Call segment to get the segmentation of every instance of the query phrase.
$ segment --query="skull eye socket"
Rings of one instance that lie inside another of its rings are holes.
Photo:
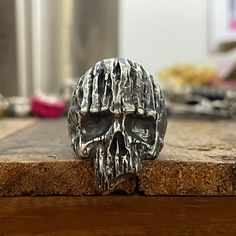
[[[110,127],[112,123],[112,118],[111,114],[105,113],[95,113],[93,114],[88,114],[82,117],[81,124],[81,135],[83,139],[87,141],[95,138],[101,136],[107,132]]]
[[[127,132],[132,136],[138,140],[151,144],[154,144],[155,140],[156,124],[154,118],[150,117],[145,117],[138,115],[128,115],[125,123]]]

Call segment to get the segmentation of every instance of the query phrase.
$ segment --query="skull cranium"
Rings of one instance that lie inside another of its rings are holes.
[[[152,159],[157,157],[163,146],[163,141],[167,125],[166,112],[163,95],[158,85],[154,83],[153,78],[143,67],[129,60],[121,59],[108,59],[99,62],[92,68],[87,71],[85,75],[80,78],[73,93],[72,104],[68,114],[68,126],[73,148],[75,152],[79,157],[92,159],[94,164],[95,175],[98,186],[103,190],[112,189],[118,177],[128,173],[136,174],[141,169],[143,160]]]

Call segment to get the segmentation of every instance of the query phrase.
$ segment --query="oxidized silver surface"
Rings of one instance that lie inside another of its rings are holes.
[[[88,158],[92,160],[94,165],[96,181],[100,189],[104,191],[114,188],[118,180],[122,175],[130,173],[137,174],[142,167],[142,161],[156,158],[159,154],[164,144],[164,139],[167,123],[165,104],[163,96],[159,86],[154,83],[153,76],[148,73],[143,67],[136,63],[125,59],[118,59],[114,58],[101,61],[87,71],[79,80],[73,93],[71,106],[68,115],[68,127],[72,145],[75,152],[80,158]]]

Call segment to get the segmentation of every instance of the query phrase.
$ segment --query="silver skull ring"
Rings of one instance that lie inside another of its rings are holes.
[[[144,160],[154,159],[158,156],[164,145],[164,140],[167,124],[167,117],[164,98],[159,86],[154,81],[153,76],[148,73],[142,66],[130,60],[114,58],[104,60],[96,63],[94,67],[90,68],[78,81],[73,93],[71,106],[68,113],[68,129],[73,149],[79,158],[91,159],[93,161],[94,171],[97,185],[103,191],[113,189],[119,177],[125,174],[132,174],[136,175],[141,169]]]

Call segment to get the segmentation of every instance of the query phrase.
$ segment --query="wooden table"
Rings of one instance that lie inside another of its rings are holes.
[[[219,198],[215,197],[163,197],[157,196],[153,197],[141,196],[113,196],[91,197],[65,197],[26,197],[0,198],[0,235],[54,235],[58,236],[63,235],[146,235],[210,235],[215,236],[230,235],[234,236],[236,231],[236,199],[233,197],[223,197]]]
[[[116,187],[115,191],[124,192],[131,194],[136,190],[147,195],[189,195],[193,196],[206,195],[225,195],[230,196],[235,194],[236,164],[235,166],[236,154],[236,121],[175,120],[169,120],[164,148],[159,158],[144,165],[143,170],[138,174],[139,182],[135,178],[125,179]],[[66,121],[65,119],[54,120],[32,119],[8,119],[0,121],[0,196],[39,195],[98,195],[100,192],[95,183],[93,169],[91,161],[77,159],[70,146]]]
[[[123,182],[117,189],[131,195],[87,196],[101,193],[94,183],[93,169],[89,161],[76,160],[69,144],[65,120],[14,119],[0,120],[0,196],[22,196],[20,197],[0,197],[0,235],[160,235],[236,235],[236,197],[225,197],[235,195],[236,122],[214,121],[170,120],[167,132],[165,147],[159,159],[147,164],[139,175],[140,182],[138,184],[132,179]],[[41,195],[64,195],[62,196],[27,197],[22,195],[36,196]]]

